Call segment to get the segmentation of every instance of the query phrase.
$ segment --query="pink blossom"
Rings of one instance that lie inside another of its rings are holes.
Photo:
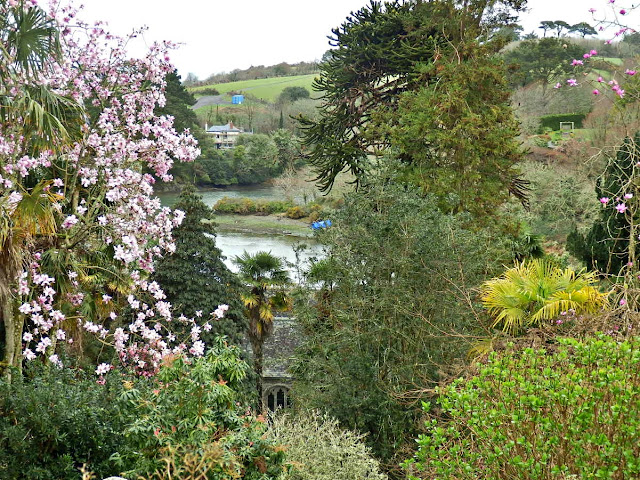
[[[568,85],[571,86],[577,86],[578,84],[576,79],[568,79],[567,82]]]
[[[618,12],[622,15],[624,15],[628,12],[624,9],[622,9]]]
[[[625,203],[621,203],[615,206],[616,210],[620,213],[624,213],[627,209],[627,205],[626,207]]]
[[[64,229],[69,229],[78,223],[78,218],[74,215],[68,215],[60,226]]]
[[[96,368],[95,373],[98,375],[103,375],[111,370],[112,366],[110,364],[106,363],[102,363]]]
[[[575,66],[580,65],[584,65],[584,64],[583,60],[581,60],[573,59],[571,65]]]
[[[555,84],[554,88],[557,89],[561,88],[562,86],[563,85],[559,82]]]
[[[605,82],[604,81],[603,77],[599,76],[597,79],[597,82],[601,83]]]
[[[627,69],[626,71],[625,69],[625,74],[632,76],[633,76],[638,72],[635,70]]]
[[[596,56],[598,54],[597,50],[593,49],[591,50],[590,50],[589,54],[592,56]]]
[[[592,94],[597,95],[601,94],[599,93],[601,92],[597,89],[594,89],[592,92]]]
[[[633,198],[633,194],[631,193],[627,193],[624,195],[624,199],[629,199]]]
[[[620,300],[619,303],[622,306],[626,304],[627,303],[625,299],[624,298]]]

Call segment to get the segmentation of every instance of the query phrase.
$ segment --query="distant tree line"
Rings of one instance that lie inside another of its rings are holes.
[[[248,80],[297,75],[305,75],[318,72],[318,64],[315,60],[310,62],[302,62],[291,64],[284,62],[270,66],[259,65],[250,67],[246,69],[235,69],[230,72],[225,72],[213,74],[209,76],[204,80],[199,80],[195,74],[189,73],[184,82],[184,86],[197,86]]]

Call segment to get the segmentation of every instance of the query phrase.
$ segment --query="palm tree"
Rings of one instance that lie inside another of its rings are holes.
[[[257,377],[256,382],[259,411],[263,408],[262,400],[263,386],[262,382],[263,366],[263,345],[266,339],[273,331],[274,308],[288,308],[289,300],[284,289],[290,282],[289,274],[284,268],[282,259],[273,255],[269,252],[261,251],[251,256],[246,250],[241,256],[236,256],[234,262],[239,268],[239,275],[241,280],[250,286],[250,291],[242,297],[249,323],[248,335],[252,346],[254,361],[254,369]]]
[[[12,134],[25,139],[23,155],[36,155],[45,150],[58,151],[81,135],[81,126],[84,121],[83,108],[78,102],[55,92],[41,81],[41,74],[62,55],[56,22],[40,7],[27,7],[21,1],[14,6],[8,5],[6,1],[0,0],[2,9],[0,20],[0,120],[4,135]],[[51,182],[46,179],[34,179],[29,177],[16,183],[22,197],[16,202],[7,195],[0,196],[0,319],[5,325],[5,344],[4,367],[21,367],[21,342],[23,322],[20,315],[15,315],[15,307],[10,285],[14,283],[36,245],[44,239],[50,239],[57,233],[54,206],[60,199],[48,190]],[[6,375],[10,378],[11,369],[5,368]]]
[[[501,327],[503,331],[515,335],[527,328],[555,318],[562,312],[574,310],[576,314],[597,312],[608,304],[608,293],[602,293],[596,288],[597,278],[595,274],[584,270],[577,272],[569,268],[561,269],[542,258],[523,262],[508,270],[501,276],[484,283],[482,290],[482,302],[494,320],[492,327]]]

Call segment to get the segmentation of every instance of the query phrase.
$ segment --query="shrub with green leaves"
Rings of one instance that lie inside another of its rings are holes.
[[[27,480],[54,479],[61,480],[81,478],[80,467],[84,464],[100,478],[118,474],[119,470],[115,464],[109,461],[110,456],[122,447],[124,440],[123,432],[125,421],[116,406],[116,400],[122,391],[122,385],[116,376],[112,376],[106,385],[98,385],[95,378],[77,370],[52,368],[46,369],[36,364],[26,370],[25,378],[16,378],[11,384],[0,379],[0,480],[22,479]]]
[[[467,479],[563,479],[570,478],[593,479],[621,479],[640,478],[640,338],[621,341],[604,335],[584,340],[562,339],[553,349],[527,349],[500,355],[492,354],[478,374],[469,379],[459,379],[442,391],[438,401],[442,410],[439,419],[433,417],[427,423],[429,432],[418,439],[419,449],[414,459],[405,465],[413,473],[410,478]]]
[[[124,460],[135,462],[135,468],[127,473],[134,477],[175,478],[188,467],[185,462],[202,463],[203,476],[194,478],[225,480],[240,478],[247,480],[275,480],[282,470],[283,452],[273,441],[265,437],[266,426],[264,422],[239,409],[235,399],[239,383],[246,376],[247,364],[240,360],[238,348],[227,345],[223,339],[218,339],[205,356],[187,361],[182,355],[165,362],[149,389],[132,387],[121,395],[121,404],[133,417],[125,432],[128,442],[132,449]]]
[[[352,480],[357,479],[386,480],[387,476],[379,471],[379,461],[372,457],[364,442],[364,436],[352,431],[340,428],[338,421],[316,411],[306,411],[296,415],[284,414],[275,416],[268,434],[277,443],[282,445],[286,450],[287,463],[291,465],[290,469],[279,478],[282,480]]]

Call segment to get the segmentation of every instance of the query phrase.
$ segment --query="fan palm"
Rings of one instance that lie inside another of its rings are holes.
[[[0,15],[0,119],[4,136],[12,135],[25,140],[23,154],[34,155],[47,150],[58,151],[81,135],[81,126],[84,121],[83,108],[78,102],[55,92],[42,81],[41,74],[62,55],[56,22],[42,8],[31,6],[27,7],[20,1],[11,7],[5,0],[0,0],[3,15]],[[10,289],[38,240],[53,237],[56,232],[55,203],[60,199],[48,189],[50,182],[45,180],[35,182],[30,178],[16,182],[22,196],[16,205],[12,205],[7,196],[0,196],[0,317],[5,327],[5,366],[20,366],[22,325],[21,316],[15,314],[15,306]],[[27,180],[31,182],[30,188],[23,187]],[[11,370],[6,368],[7,376]]]
[[[239,275],[242,281],[249,285],[250,291],[242,296],[249,322],[249,329],[248,334],[252,347],[254,359],[254,368],[257,376],[256,383],[258,394],[258,405],[261,410],[262,408],[263,343],[273,330],[274,309],[288,306],[288,298],[283,288],[290,283],[289,273],[284,269],[283,261],[269,252],[261,251],[251,256],[246,250],[241,256],[236,256],[234,263],[239,267]]]
[[[570,268],[562,269],[545,260],[537,259],[523,262],[508,270],[501,276],[485,283],[482,288],[482,303],[493,318],[493,325],[512,335],[517,334],[529,327],[539,325],[544,321],[555,319],[562,312],[573,310],[578,314],[585,313],[596,313],[608,304],[608,294],[600,292],[596,286],[597,278],[593,272],[580,271],[576,272]]]

